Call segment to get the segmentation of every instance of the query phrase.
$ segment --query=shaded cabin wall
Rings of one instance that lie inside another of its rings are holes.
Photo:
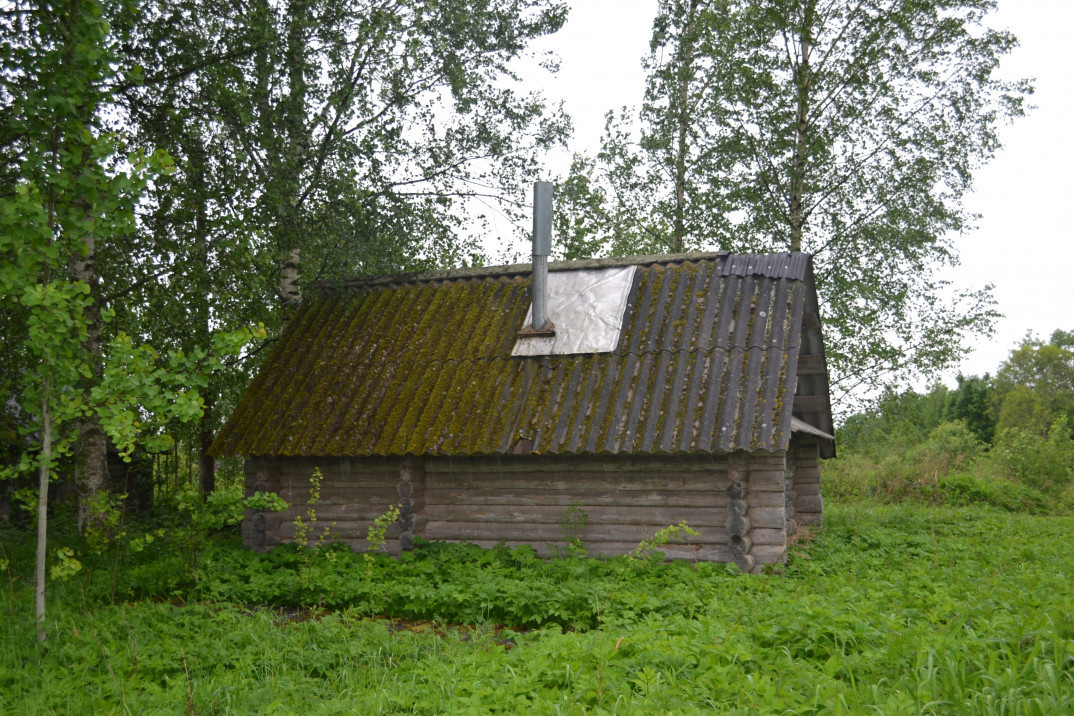
[[[788,486],[787,496],[788,504],[788,535],[792,534],[802,525],[818,525],[822,523],[823,504],[820,489],[819,443],[813,438],[796,438],[792,443],[787,462]]]
[[[575,507],[585,514],[585,524],[577,533],[589,554],[614,556],[628,552],[659,529],[684,521],[702,534],[662,548],[667,557],[712,561],[735,561],[746,572],[766,563],[785,561],[788,532],[787,458],[783,453],[733,453],[729,455],[600,457],[523,456],[475,458],[320,459],[308,458],[254,458],[246,461],[247,491],[277,492],[293,507],[282,513],[250,513],[243,525],[244,543],[260,551],[293,539],[295,516],[305,515],[311,475],[316,467],[322,471],[321,497],[315,507],[319,523],[317,532],[330,525],[333,540],[344,541],[359,552],[367,549],[366,532],[373,520],[391,505],[401,505],[402,517],[388,532],[387,553],[396,554],[410,546],[415,535],[431,540],[468,541],[482,546],[531,544],[541,555],[564,545],[567,511]]]

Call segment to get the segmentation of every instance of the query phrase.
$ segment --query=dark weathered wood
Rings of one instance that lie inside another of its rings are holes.
[[[829,402],[827,396],[817,395],[796,395],[793,399],[793,412],[806,414],[815,413],[826,413],[829,409]]]
[[[814,496],[819,509],[819,475],[815,446],[796,444],[794,454],[737,452],[720,458],[675,456],[620,458],[582,456],[562,459],[531,456],[502,459],[380,459],[374,460],[260,459],[247,462],[247,491],[256,483],[277,491],[294,504],[290,511],[249,516],[243,526],[243,543],[264,542],[265,548],[293,537],[295,516],[304,516],[310,476],[316,466],[323,474],[318,531],[334,521],[333,536],[361,551],[369,525],[393,503],[402,506],[401,518],[389,531],[390,554],[412,547],[413,537],[473,541],[491,546],[502,540],[509,544],[562,545],[565,511],[579,502],[588,522],[579,535],[591,555],[627,553],[658,530],[684,520],[703,534],[663,550],[671,558],[727,561],[737,556],[742,566],[752,569],[768,551],[784,549],[788,533],[800,523],[820,522],[819,512],[799,520],[800,502]],[[741,476],[742,484],[732,485],[732,475]],[[792,479],[784,478],[788,464]]]
[[[727,504],[726,495],[717,490],[684,492],[680,490],[570,490],[534,489],[524,486],[517,486],[512,488],[488,489],[475,487],[470,489],[427,487],[425,491],[427,504],[514,505],[556,505],[565,508],[580,502],[584,506],[687,506],[721,508]]]
[[[787,550],[785,546],[756,545],[756,543],[750,553],[757,564],[768,564],[785,562],[787,557]]]
[[[613,459],[604,456],[546,457],[535,456],[504,458],[426,459],[424,465],[427,476],[432,473],[469,474],[473,475],[494,473],[504,475],[515,473],[539,473],[566,474],[593,472],[603,472],[612,474],[631,473],[666,473],[670,475],[694,472],[708,474],[726,471],[728,463],[726,456],[684,456],[675,457],[661,456],[617,456]]]
[[[729,547],[730,555],[734,558],[740,557],[749,553],[752,547],[752,539],[747,536],[735,535],[731,535],[729,541]]]
[[[799,496],[795,506],[797,514],[814,513],[822,513],[822,499],[820,495],[806,495]]]
[[[733,558],[733,561],[742,573],[750,573],[754,571],[756,565],[755,560],[749,553],[741,556]]]
[[[750,502],[743,500],[730,500],[726,509],[726,514],[728,515],[741,517],[746,515],[750,510]]]
[[[452,474],[431,470],[426,473],[426,489],[454,489],[459,490],[482,489],[514,489],[518,488],[552,490],[571,492],[578,490],[614,490],[626,492],[671,490],[689,492],[707,492],[724,489],[727,483],[716,475],[699,477],[688,475],[673,475],[588,472],[547,474],[543,473],[502,475],[494,473],[482,474]]]
[[[750,553],[755,552],[760,545],[786,545],[786,540],[785,525],[781,524],[778,528],[755,528],[749,531],[749,535],[753,541],[754,548]]]
[[[765,507],[776,507],[785,505],[785,496],[783,492],[767,491],[754,491],[749,494],[748,500],[752,508]]]
[[[822,524],[822,515],[818,513],[797,513],[796,519],[800,525],[807,525]]]
[[[697,544],[685,545],[669,544],[660,549],[667,559],[684,559],[694,561],[711,561],[728,562],[731,558],[727,545],[719,544]],[[502,543],[505,547],[516,548],[524,545],[532,547],[539,556],[548,556],[556,550],[566,549],[562,541],[535,542],[511,540],[465,540],[481,547],[492,548]],[[587,556],[603,556],[612,557],[625,555],[633,551],[639,546],[635,542],[600,542],[586,545]]]
[[[774,491],[782,493],[784,489],[785,485],[784,473],[782,471],[768,470],[751,470],[748,483],[748,488],[751,494],[756,491]]]
[[[755,507],[750,509],[748,514],[750,519],[753,530],[760,528],[784,528],[786,520],[785,511],[784,507],[774,508],[757,508]]]
[[[748,458],[749,469],[751,472],[755,470],[777,470],[782,472],[785,468],[786,456],[782,453],[768,453],[759,451],[750,454]]]
[[[587,523],[597,529],[604,525],[670,525],[686,521],[690,526],[702,527],[722,525],[727,517],[723,508],[702,508],[641,506],[627,507],[587,506],[579,508],[585,513]],[[565,522],[567,508],[555,506],[428,505],[424,515],[436,521],[481,522],[499,522],[507,524],[549,524],[561,529]]]
[[[735,535],[744,536],[750,533],[751,523],[750,518],[741,516],[731,515],[726,518],[725,526],[727,533],[733,536]]]
[[[797,375],[826,374],[827,369],[823,355],[799,355],[797,363]]]
[[[422,537],[432,540],[474,540],[561,541],[563,537],[561,526],[554,524],[531,524],[527,525],[474,522],[454,522],[430,520],[420,533]],[[653,524],[649,525],[611,525],[587,526],[581,530],[579,537],[586,544],[601,542],[631,542],[636,544],[668,525]],[[701,544],[727,544],[726,533],[717,527],[701,530],[700,537],[691,537],[685,542]]]

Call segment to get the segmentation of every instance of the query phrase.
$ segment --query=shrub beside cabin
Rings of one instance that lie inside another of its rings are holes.
[[[339,539],[362,551],[368,526],[391,505],[400,505],[401,516],[389,536],[388,552],[410,549],[414,538],[472,541],[482,546],[531,544],[540,552],[564,544],[565,516],[585,512],[579,536],[591,554],[622,555],[658,529],[684,521],[702,534],[665,547],[666,557],[736,562],[744,571],[786,559],[787,540],[800,526],[822,520],[818,457],[835,454],[828,383],[811,259],[808,254],[736,255],[723,252],[553,263],[546,274],[548,327],[531,328],[531,265],[369,278],[313,288],[214,444],[214,453],[246,455],[246,491],[278,492],[293,507],[284,513],[250,513],[242,526],[245,544],[260,551],[294,538],[294,516],[304,514],[314,468],[324,476],[316,515]]]

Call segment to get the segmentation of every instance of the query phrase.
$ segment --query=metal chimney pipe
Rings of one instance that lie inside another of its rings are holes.
[[[553,326],[549,325],[548,308],[548,257],[551,251],[552,200],[553,186],[552,182],[534,182],[532,253],[532,268],[533,272],[531,293],[532,309],[532,329],[536,331],[550,330]]]

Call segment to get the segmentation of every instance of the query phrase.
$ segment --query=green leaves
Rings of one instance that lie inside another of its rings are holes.
[[[608,216],[604,227],[591,229],[602,254],[722,249],[741,252],[808,251],[814,255],[835,399],[874,390],[886,382],[937,372],[960,357],[967,337],[988,332],[997,315],[989,286],[956,290],[936,275],[957,261],[956,237],[973,223],[962,203],[977,168],[999,148],[998,126],[1023,114],[1029,83],[999,81],[995,72],[1001,59],[1016,45],[1015,37],[982,24],[991,2],[964,0],[941,5],[903,0],[887,4],[806,0],[704,3],[676,0],[660,4],[647,63],[648,81],[635,138],[629,115],[609,119],[602,149],[593,166],[576,165],[566,184],[574,216]],[[574,184],[599,185],[600,191],[576,192]]]

